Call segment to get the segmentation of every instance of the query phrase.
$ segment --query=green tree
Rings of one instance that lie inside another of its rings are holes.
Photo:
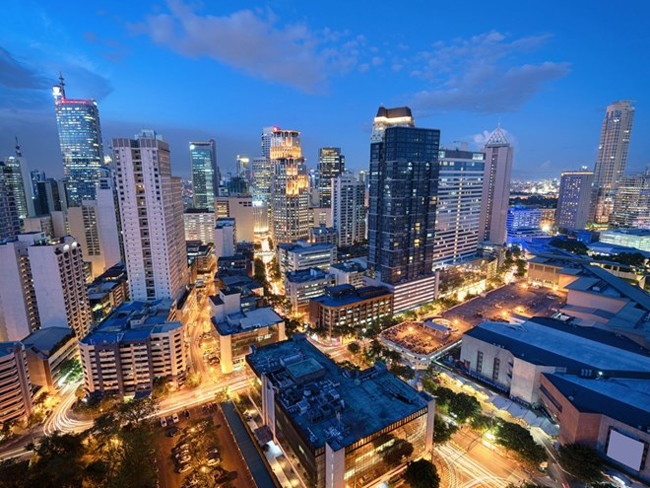
[[[493,420],[491,417],[484,415],[476,415],[472,417],[470,424],[471,428],[478,431],[483,432],[487,431],[491,428],[493,424]]]
[[[444,406],[448,406],[456,395],[456,393],[452,390],[445,387],[439,386],[431,392],[435,395],[437,400],[437,404]]]
[[[583,444],[569,444],[561,446],[559,452],[559,462],[564,469],[583,483],[588,484],[596,483],[603,480],[603,471],[604,464],[597,452],[592,448]]]
[[[516,273],[515,274],[517,277],[521,277],[525,276],[527,270],[526,266],[527,262],[523,259],[517,259],[516,263],[517,269]]]
[[[555,238],[550,241],[550,245],[559,249],[562,249],[575,254],[580,255],[587,255],[588,247],[583,243],[577,240],[573,239],[567,239]]]
[[[347,349],[351,354],[355,355],[359,353],[361,349],[361,347],[358,342],[350,342],[352,343],[348,344]]]
[[[26,486],[32,486],[42,488],[78,488],[84,484],[86,464],[83,459],[84,454],[83,435],[63,434],[56,433],[42,438],[38,446],[34,447],[35,455],[28,473]]]
[[[476,398],[465,393],[457,393],[449,400],[449,412],[461,423],[463,423],[481,412],[480,404]]]
[[[528,430],[515,423],[500,421],[497,426],[495,435],[497,443],[508,449],[525,461],[534,464],[538,464],[546,459],[546,454],[543,446],[536,443]]]
[[[197,388],[201,383],[202,379],[200,374],[198,372],[195,372],[188,374],[184,385],[191,389]]]
[[[420,460],[409,463],[404,473],[404,480],[409,484],[411,488],[438,488],[440,484],[440,478],[434,464],[424,459],[420,459]]]
[[[391,372],[397,376],[405,380],[412,380],[415,376],[415,372],[410,366],[406,365],[397,364],[393,364],[390,369]]]
[[[441,416],[435,414],[434,421],[434,434],[433,438],[434,442],[439,444],[443,444],[449,441],[453,435],[457,432],[458,428],[456,425],[451,424],[444,421]]]
[[[158,408],[156,400],[151,397],[145,397],[125,402],[119,407],[117,415],[122,424],[129,426],[137,426],[154,415]]]
[[[25,488],[27,485],[27,475],[29,464],[28,460],[19,462],[14,459],[7,459],[9,460],[0,461],[0,488]]]
[[[82,367],[79,361],[75,359],[70,358],[65,360],[61,363],[59,371],[61,376],[67,384],[75,383],[81,380],[83,373]]]

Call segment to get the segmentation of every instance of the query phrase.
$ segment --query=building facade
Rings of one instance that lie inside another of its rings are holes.
[[[60,145],[63,160],[68,204],[72,206],[80,205],[83,200],[93,200],[95,196],[96,183],[100,180],[104,160],[101,131],[98,107],[96,101],[92,99],[70,99],[66,97],[64,80],[61,76],[60,84],[53,86],[53,92]]]
[[[297,239],[307,240],[310,226],[309,217],[309,192],[307,178],[307,168],[303,158],[295,159],[274,159],[271,189],[271,199],[272,236],[275,243],[291,242]]]
[[[22,220],[35,215],[33,189],[31,183],[30,174],[26,159],[20,155],[20,150],[17,145],[17,155],[5,158],[4,164],[1,168],[3,172],[7,190],[12,192],[15,198],[19,218]]]
[[[13,238],[17,236],[21,230],[21,224],[15,195],[6,177],[5,164],[0,161],[0,239]]]
[[[172,177],[169,144],[153,131],[143,131],[133,139],[113,139],[112,144],[117,176],[117,186],[127,269],[131,299],[144,301],[165,298],[175,299],[181,295],[189,280],[184,240],[183,211],[180,179]]]
[[[567,171],[562,173],[561,177],[555,223],[559,229],[563,229],[575,231],[584,229],[588,219],[591,199],[593,178],[593,172],[582,170],[580,171]]]
[[[217,218],[230,218],[235,219],[236,225],[236,242],[254,242],[254,213],[252,196],[249,194],[236,194],[232,195],[216,197],[216,208]]]
[[[0,342],[0,382],[3,386],[0,398],[0,424],[26,420],[33,411],[32,394],[32,388],[24,346],[18,342]]]
[[[650,168],[643,173],[622,178],[618,182],[616,190],[613,199],[613,210],[610,216],[611,223],[617,226],[625,228],[650,229]]]
[[[261,236],[269,232],[269,218],[271,195],[271,187],[272,163],[270,159],[265,156],[260,158],[253,158],[252,163],[252,182],[251,186],[254,218],[254,232]]]
[[[190,152],[192,176],[193,196],[193,204],[194,208],[207,209],[211,211],[215,211],[215,198],[217,197],[221,177],[217,163],[216,150],[216,141],[212,139],[208,142],[190,142]]]
[[[285,294],[290,304],[292,314],[307,314],[309,310],[310,299],[325,295],[325,290],[334,284],[332,276],[318,268],[310,268],[305,270],[293,271],[285,274],[284,284],[285,288]]]
[[[516,243],[530,237],[542,235],[541,224],[542,213],[539,208],[531,207],[523,205],[515,205],[508,207],[507,219],[506,221],[507,237],[508,243]]]
[[[339,246],[351,246],[365,240],[366,228],[365,185],[350,172],[345,172],[331,179],[331,192],[332,224],[337,232],[337,238]]]
[[[336,262],[336,246],[329,243],[315,244],[311,244],[303,241],[299,241],[291,244],[279,244],[276,249],[278,261],[281,273],[303,270],[311,268],[319,268],[326,272],[328,272],[332,264]]]
[[[184,235],[185,241],[200,241],[205,244],[210,243],[214,243],[214,232],[216,220],[215,212],[207,209],[194,209],[186,209],[183,215],[184,227]]]
[[[63,367],[70,361],[78,361],[79,356],[76,337],[73,331],[66,327],[47,327],[34,332],[22,340],[25,350],[31,383],[42,390],[54,394],[60,391],[66,384],[66,373]]]
[[[236,234],[236,223],[234,219],[230,218],[221,218],[216,221],[214,232],[214,242],[215,256],[218,261],[222,257],[234,256],[235,252],[236,242],[235,238]]]
[[[604,243],[619,245],[637,249],[646,252],[650,252],[650,230],[646,229],[614,229],[600,232],[600,241]]]
[[[332,180],[336,178],[345,171],[345,157],[341,152],[341,148],[331,147],[319,148],[319,155],[317,171],[317,180],[316,185],[319,195],[319,207],[330,207],[332,204]]]

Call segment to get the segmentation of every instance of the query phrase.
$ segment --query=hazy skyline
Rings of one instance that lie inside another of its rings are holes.
[[[319,6],[281,1],[267,3],[207,4],[198,7],[178,1],[147,5],[122,2],[99,2],[91,7],[78,1],[42,6],[29,1],[3,6],[5,27],[0,35],[0,158],[13,153],[14,135],[18,136],[31,169],[41,169],[54,177],[63,174],[50,87],[63,71],[70,98],[93,97],[98,99],[105,147],[113,137],[131,136],[143,128],[153,128],[170,142],[174,175],[190,176],[189,141],[216,138],[222,174],[234,170],[236,153],[257,157],[262,127],[272,125],[301,131],[308,167],[316,168],[318,147],[341,146],[348,167],[356,170],[368,167],[370,126],[378,105],[410,105],[414,110],[417,126],[440,129],[443,146],[465,141],[479,148],[480,140],[500,122],[516,143],[513,177],[559,177],[560,171],[594,166],[605,107],[614,100],[635,99],[636,114],[627,171],[641,170],[650,160],[648,84],[650,68],[643,62],[650,40],[643,23],[650,9],[644,2],[626,2],[613,9],[553,2],[529,8],[516,2],[500,2],[498,8],[430,3],[397,10],[394,5],[333,2]]]

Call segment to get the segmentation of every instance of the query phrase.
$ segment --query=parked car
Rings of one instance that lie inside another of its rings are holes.
[[[173,423],[178,423],[180,419],[179,418],[178,414],[176,413],[175,412],[172,416]]]
[[[181,464],[176,468],[176,472],[179,473],[183,473],[191,469],[191,466],[188,464]]]
[[[166,420],[164,417],[160,419],[160,423],[163,428],[167,427],[167,425],[168,425]]]

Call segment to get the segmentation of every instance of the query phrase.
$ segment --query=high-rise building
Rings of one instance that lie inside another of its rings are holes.
[[[217,218],[231,218],[235,219],[236,225],[236,240],[238,243],[243,242],[254,242],[254,219],[252,198],[250,194],[234,194],[227,196],[219,196],[216,200],[216,212]]]
[[[142,132],[133,139],[113,139],[112,145],[116,169],[119,203],[127,270],[131,299],[144,301],[165,298],[175,299],[181,296],[189,280],[185,247],[183,219],[182,188],[180,179],[172,177],[169,144],[152,130]]]
[[[216,218],[215,213],[205,209],[188,209],[183,213],[184,227],[184,235],[186,241],[200,241],[205,244],[210,243],[214,243],[214,231]]]
[[[246,156],[241,155],[237,155],[236,160],[236,164],[237,176],[238,176],[246,180],[250,183],[252,180],[251,167],[250,162],[250,158]]]
[[[598,157],[595,165],[593,187],[591,216],[593,221],[599,223],[607,223],[612,213],[617,184],[624,177],[635,110],[631,101],[615,101],[607,107],[601,130]]]
[[[216,150],[216,141],[212,139],[208,142],[191,142],[190,147],[193,193],[193,204],[194,208],[206,208],[214,212],[214,200],[218,194],[218,190],[221,178],[217,163]]]
[[[35,215],[33,191],[30,172],[26,160],[22,155],[20,147],[16,141],[16,156],[11,156],[6,158],[3,170],[5,174],[5,180],[10,190],[14,193],[19,217],[22,220]]]
[[[541,228],[541,218],[542,214],[540,209],[523,205],[516,205],[508,207],[507,220],[507,243],[517,243],[530,237],[539,236],[544,234]]]
[[[332,180],[345,171],[345,156],[341,154],[341,149],[333,147],[319,148],[319,155],[317,177],[317,181],[316,185],[319,193],[319,207],[330,207],[332,200]]]
[[[432,275],[438,172],[439,130],[415,128],[408,108],[388,109],[381,107],[377,114],[371,147],[370,177],[369,243],[368,266],[383,283],[395,284]],[[404,125],[392,122],[404,120]]]
[[[458,262],[476,255],[479,241],[479,223],[481,211],[483,186],[483,180],[485,172],[485,154],[481,152],[474,152],[456,149],[442,149],[439,153],[439,170],[437,196],[436,219],[434,238],[434,266],[438,267]]]
[[[271,198],[271,185],[272,161],[265,157],[261,157],[252,159],[252,184],[251,184],[254,221],[254,232],[258,235],[265,235],[269,230],[269,206]]]
[[[483,202],[479,228],[479,241],[488,241],[499,246],[506,243],[506,223],[510,192],[510,182],[513,160],[514,149],[511,145],[505,133],[501,128],[497,127],[488,138],[482,151],[486,154],[485,163],[485,174],[483,182]]]
[[[214,242],[215,256],[217,260],[221,257],[233,256],[235,253],[236,242],[235,238],[236,232],[236,223],[234,218],[220,218],[216,220],[214,231]]]
[[[70,99],[66,97],[64,80],[61,76],[59,84],[54,86],[53,91],[60,145],[63,160],[68,204],[72,206],[80,205],[83,200],[94,200],[96,184],[100,177],[104,159],[103,154],[101,131],[97,102],[93,99]]]
[[[30,378],[27,359],[24,346],[19,342],[1,342],[0,347],[0,384],[2,384],[2,395],[0,399],[0,423],[4,424],[26,420],[33,411],[32,394],[32,385]]]
[[[650,229],[650,168],[643,173],[622,178],[618,183],[615,193],[614,198],[613,212],[611,216],[611,223],[620,227],[643,229]]]
[[[585,228],[589,214],[592,190],[593,173],[584,168],[579,171],[567,171],[562,173],[561,177],[557,209],[555,222],[558,228],[569,230],[581,230]]]
[[[5,163],[0,162],[0,240],[7,238],[12,238],[20,233],[21,227],[16,197],[6,177]]]
[[[40,181],[36,183],[36,188],[35,211],[36,215],[46,215],[55,212],[66,212],[68,207],[65,186],[63,181],[49,178],[44,181]]]
[[[339,246],[351,246],[364,240],[366,232],[365,184],[349,172],[345,172],[331,179],[331,195],[332,223],[337,232],[337,241]]]
[[[98,182],[94,200],[82,200],[81,205],[69,208],[67,217],[70,234],[76,238],[83,250],[84,261],[90,265],[90,278],[94,279],[116,264],[121,261],[120,244],[120,235],[117,218],[118,209],[115,204],[112,174],[105,168],[103,175]]]

